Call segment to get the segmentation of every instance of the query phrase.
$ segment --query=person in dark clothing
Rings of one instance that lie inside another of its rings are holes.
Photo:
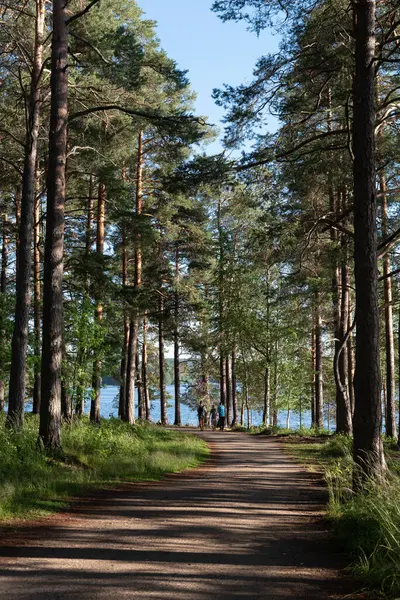
[[[213,404],[210,413],[210,425],[214,431],[217,427],[218,419],[218,412],[216,407],[215,404]]]
[[[199,427],[202,431],[204,429],[205,417],[205,412],[206,414],[205,407],[202,401],[200,401],[200,402],[197,409],[199,423]]]

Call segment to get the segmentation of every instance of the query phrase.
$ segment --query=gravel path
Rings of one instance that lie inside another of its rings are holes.
[[[98,498],[82,500],[71,513],[59,515],[35,527],[22,528],[0,539],[0,600],[98,600],[113,599],[200,600],[261,599],[276,600],[284,598],[323,600],[330,598],[350,598],[353,587],[340,570],[341,558],[337,555],[321,519],[326,493],[308,474],[282,452],[279,442],[273,439],[226,432],[205,432],[201,435],[212,445],[212,457],[207,465],[195,471],[167,477],[163,482],[134,485],[100,494]]]

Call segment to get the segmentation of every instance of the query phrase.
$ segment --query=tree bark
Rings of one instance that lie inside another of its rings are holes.
[[[129,318],[126,308],[124,310],[124,333],[122,351],[120,374],[121,381],[120,383],[119,406],[119,410],[118,412],[119,416],[122,420],[126,420],[127,409],[126,408],[127,401],[126,403],[127,377],[128,351],[129,343],[129,333],[130,329],[129,324]],[[126,288],[128,279],[127,274],[127,259],[126,236],[126,229],[124,223],[122,226],[122,284],[124,291]]]
[[[24,406],[26,387],[26,362],[28,339],[31,273],[32,265],[32,235],[36,186],[35,187],[36,175],[37,149],[39,135],[41,98],[39,82],[41,74],[43,61],[43,39],[45,12],[45,0],[36,0],[35,38],[29,104],[29,110],[22,183],[21,216],[18,235],[16,273],[16,297],[14,327],[11,351],[11,359],[8,414],[7,423],[16,428],[23,426],[24,414]]]
[[[356,467],[354,471],[354,489],[359,489],[366,477],[380,474],[385,467],[381,434],[382,419],[380,393],[379,334],[378,281],[377,256],[376,200],[375,99],[375,18],[376,4],[374,0],[359,0],[353,4],[355,43],[355,76],[353,90],[353,135],[354,215],[354,243],[356,306],[356,367],[355,371],[354,456]]]
[[[168,425],[167,408],[166,392],[165,381],[165,370],[164,347],[164,325],[163,320],[164,314],[164,308],[163,297],[160,293],[159,300],[159,317],[158,321],[159,337],[159,378],[160,400],[160,407],[161,421],[162,425]]]
[[[102,376],[102,372],[101,349],[97,349],[100,355],[96,357],[93,370],[93,384],[90,417],[91,423],[100,423],[100,417],[101,388]],[[102,257],[104,253],[105,225],[106,188],[104,184],[100,182],[98,189],[97,231],[96,240],[96,252],[98,257]],[[103,307],[101,303],[101,291],[98,289],[96,293],[96,302],[95,321],[99,330],[100,330],[103,317]]]
[[[385,334],[386,380],[386,400],[385,423],[386,435],[393,438],[397,438],[396,410],[395,397],[395,359],[393,327],[393,313],[392,304],[393,300],[392,289],[392,280],[389,276],[391,270],[390,257],[388,252],[383,258],[383,271],[384,277],[383,281],[385,306],[384,310]],[[384,240],[388,235],[388,214],[386,180],[383,172],[381,170],[380,175],[380,190],[382,201],[382,233]]]
[[[270,423],[270,370],[269,365],[265,368],[264,377],[264,394],[263,415],[263,424],[267,427]]]
[[[68,45],[67,7],[63,0],[53,0],[53,28],[51,62],[51,98],[47,196],[46,234],[43,296],[43,333],[41,378],[42,382],[39,436],[44,446],[51,449],[55,449],[61,446],[61,382],[63,302],[62,287],[63,273],[65,195],[65,175],[67,136],[68,98],[68,77],[67,73]]]
[[[311,335],[311,427],[317,427],[316,408],[316,338],[315,331],[316,333],[315,322],[315,316],[313,313],[313,325]]]
[[[40,188],[40,184],[39,177],[37,177],[36,193],[34,211],[34,300],[34,351],[35,355],[34,372],[33,407],[32,414],[40,414],[41,379],[41,367],[40,363],[41,355],[41,293],[40,270]]]
[[[140,364],[139,347],[139,343],[137,343],[137,346],[135,358],[136,380],[137,399],[138,409],[138,419],[143,421],[144,416],[143,395],[143,391],[141,373]]]

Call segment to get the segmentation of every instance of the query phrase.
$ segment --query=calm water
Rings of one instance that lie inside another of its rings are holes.
[[[118,417],[118,402],[119,388],[115,386],[104,386],[101,391],[101,416],[105,418],[114,417]],[[181,417],[183,425],[198,425],[197,412],[185,404],[181,403]],[[160,405],[159,400],[151,401],[151,417],[153,422],[160,422]],[[262,421],[262,412],[253,410],[251,412],[251,425],[260,425]],[[311,415],[310,411],[304,411],[302,418],[302,425],[309,428],[311,424]],[[169,400],[168,405],[168,419],[169,423],[174,423],[174,409],[173,400]],[[298,428],[300,424],[299,414],[291,413],[290,424],[291,428]],[[278,417],[278,424],[283,427],[286,427],[286,411],[280,411]],[[174,386],[172,385],[166,388],[169,395],[173,398],[174,390]],[[85,408],[85,412],[90,412],[90,406],[88,402]],[[247,413],[245,413],[246,423],[247,426]],[[137,414],[137,405],[136,407],[136,416]]]

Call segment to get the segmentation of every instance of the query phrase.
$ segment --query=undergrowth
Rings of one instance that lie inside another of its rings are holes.
[[[393,441],[389,440],[384,441],[389,470],[387,476],[384,480],[367,482],[364,493],[355,496],[352,491],[352,477],[353,467],[351,439],[345,436],[334,436],[326,442],[301,443],[292,440],[288,447],[290,452],[303,462],[322,471],[329,487],[330,498],[328,515],[333,521],[336,532],[351,558],[353,572],[368,584],[384,593],[389,598],[400,598],[400,500],[399,454]]]
[[[101,426],[93,426],[86,418],[68,425],[62,425],[62,452],[50,457],[40,451],[37,445],[38,419],[32,416],[27,416],[23,431],[16,433],[4,428],[4,416],[0,416],[0,519],[21,518],[43,515],[60,509],[74,496],[91,488],[118,482],[153,480],[160,479],[165,473],[178,471],[196,466],[206,459],[208,450],[204,442],[197,437],[165,429],[146,423],[133,426],[115,419],[102,421]]]

